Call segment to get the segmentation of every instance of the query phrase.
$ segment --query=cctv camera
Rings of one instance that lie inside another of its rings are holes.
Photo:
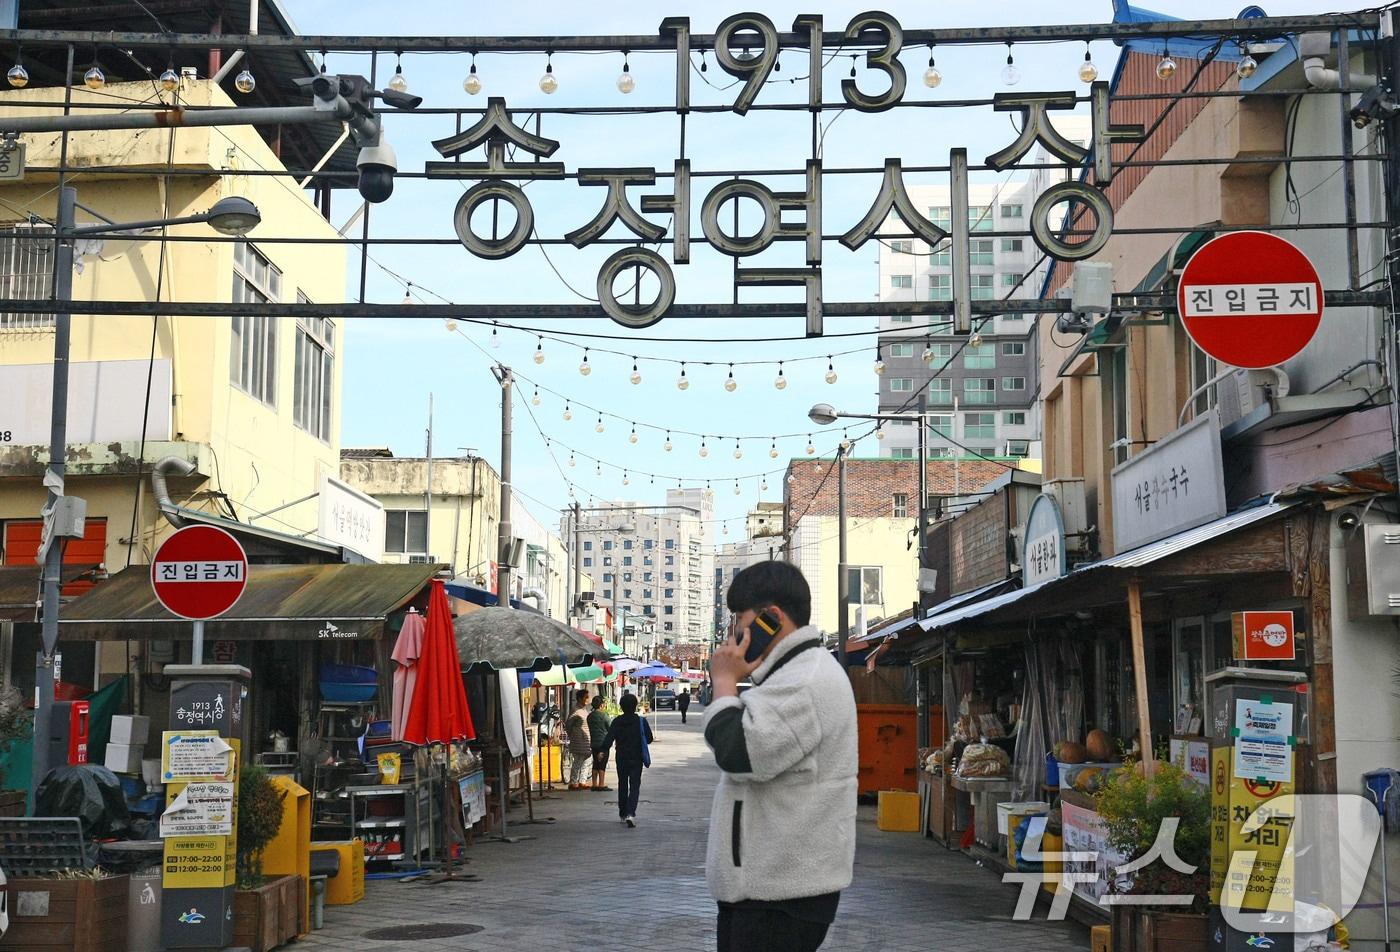
[[[1360,523],[1360,517],[1355,511],[1347,510],[1341,513],[1338,517],[1338,527],[1343,530],[1348,531],[1355,529]]]
[[[391,146],[381,139],[378,144],[361,148],[357,161],[359,172],[358,190],[365,200],[372,203],[381,203],[392,195],[394,178],[397,168],[396,156]]]

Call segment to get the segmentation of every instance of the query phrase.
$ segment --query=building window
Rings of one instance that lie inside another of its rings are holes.
[[[645,572],[643,576],[644,581],[648,582],[652,581],[653,573],[651,572]]]
[[[385,510],[385,551],[391,553],[426,554],[427,546],[427,512],[420,510]]]
[[[976,345],[968,344],[964,350],[963,355],[963,364],[966,369],[985,369],[995,367],[996,361],[995,344],[980,344]]]
[[[612,556],[603,556],[602,566],[611,566],[613,563]]]
[[[629,588],[625,588],[623,591],[623,597],[630,599],[632,596],[632,590]]]
[[[1024,320],[1024,314],[1020,313],[1008,313],[1000,315],[1001,319],[1005,321],[1020,321]]]
[[[664,577],[665,581],[674,581],[674,572],[665,572]]]
[[[912,378],[901,377],[890,378],[890,388],[891,392],[912,392]]]
[[[913,276],[906,274],[902,275],[898,274],[890,275],[891,287],[894,289],[912,289],[913,285]]]
[[[964,386],[963,403],[968,404],[990,404],[996,402],[996,378],[965,378],[963,382]]]
[[[930,365],[935,371],[943,369],[952,360],[953,344],[949,343],[931,343],[928,348],[931,354]]]
[[[1023,205],[1019,203],[1014,204],[1002,204],[1000,209],[1001,217],[1006,218],[1023,218]]]
[[[951,438],[953,433],[953,416],[950,414],[938,414],[929,416],[931,432],[938,436],[945,438]]]
[[[1023,239],[1017,238],[1003,238],[1001,241],[1001,251],[1008,253],[1021,253],[1023,250]]]
[[[44,225],[34,225],[27,222],[6,222],[1,227],[16,234],[0,237],[0,296],[12,299],[36,300],[52,298],[53,253],[52,228]],[[0,330],[14,330],[52,328],[55,323],[54,314],[8,312],[0,314]]]
[[[914,345],[911,343],[896,343],[888,345],[888,356],[892,358],[910,357],[914,357]]]
[[[1022,411],[1012,411],[1003,413],[1003,424],[1007,426],[1024,426],[1026,422],[1026,414]]]
[[[603,540],[603,547],[604,551],[611,551],[613,547],[613,540]]]
[[[944,378],[935,378],[930,381],[929,388],[929,404],[934,405],[941,405],[950,406],[952,402],[952,380]]]
[[[951,447],[942,446],[930,447],[929,456],[930,459],[946,459],[953,457],[953,452]]]
[[[1001,283],[1003,287],[1010,288],[1016,288],[1022,284],[1023,279],[1023,275],[1015,273],[1001,273]]]
[[[294,358],[294,423],[324,442],[330,442],[332,402],[335,323],[329,319],[317,317],[306,317],[298,320]],[[304,294],[298,292],[298,303],[309,303]]]
[[[604,573],[602,579],[606,583],[610,583],[613,581],[613,577],[612,573]]]
[[[933,252],[931,263],[934,267],[951,267],[951,242],[945,241],[937,245]]]
[[[269,406],[276,406],[277,348],[277,319],[266,315],[236,316],[231,318],[230,368],[231,382],[240,389]],[[232,303],[258,303],[281,302],[281,273],[258,251],[243,241],[235,243],[235,266],[233,276]]]
[[[983,446],[981,447],[968,447],[968,453],[974,457],[987,458],[993,458],[996,454],[996,450],[992,447]]]
[[[930,283],[929,300],[952,300],[951,275],[941,274],[930,275]]]
[[[674,606],[667,605],[663,607],[663,614],[668,615],[674,615]],[[667,630],[671,630],[671,623],[666,623]]]
[[[591,557],[583,557],[583,565],[585,568],[592,567],[593,561]]]
[[[995,295],[994,283],[994,276],[990,274],[970,275],[970,300],[993,300]]]
[[[622,563],[625,566],[631,566],[633,563],[633,556],[624,556]]]
[[[908,514],[908,495],[903,493],[895,493],[892,497],[892,516],[895,518],[905,518]]]
[[[643,542],[643,549],[649,550],[653,548],[654,544],[654,540],[650,539],[644,539]]]
[[[602,594],[605,599],[611,599],[613,594],[611,589],[605,589]]]
[[[912,254],[912,240],[893,240],[889,242],[891,252],[901,254]]]
[[[643,588],[643,597],[650,600],[653,596],[652,589],[648,588]],[[650,605],[644,607],[644,614],[652,614],[651,607]]]
[[[1024,342],[1003,342],[1001,345],[1001,355],[1007,357],[1015,357],[1024,356],[1025,352],[1025,346]]]
[[[1024,390],[1026,381],[1024,377],[1015,376],[1013,377],[1002,377],[1002,389],[1008,391],[1015,391]]]
[[[672,537],[665,540],[665,549],[675,549],[675,541]],[[672,558],[668,556],[668,564],[671,564],[669,560]]]
[[[664,598],[670,598],[674,597],[674,588],[664,588]]]
[[[623,581],[627,582],[631,582],[633,577],[633,573],[627,572],[623,574]]]
[[[940,228],[946,232],[951,230],[951,207],[947,206],[938,206],[929,208],[929,218],[932,224]]]
[[[903,323],[908,324],[913,322],[913,316],[909,314],[899,314],[897,315],[892,315],[890,318],[891,323]]]
[[[977,412],[963,414],[963,434],[965,440],[995,439],[996,433],[996,413]]]
[[[906,459],[911,460],[915,458],[914,453],[914,448],[910,447],[892,447],[890,456],[894,459]]]
[[[969,205],[968,210],[968,223],[970,231],[989,231],[993,230],[992,210],[990,205],[977,206]]]
[[[665,558],[665,565],[674,565],[674,555],[666,555]]]
[[[969,263],[973,266],[993,266],[995,262],[994,242],[990,239],[976,239],[969,242]]]
[[[878,566],[848,566],[847,571],[847,583],[849,596],[852,604],[871,605],[883,605],[882,580],[882,568]]]
[[[591,551],[593,547],[591,540],[585,540],[583,543],[583,551]]]

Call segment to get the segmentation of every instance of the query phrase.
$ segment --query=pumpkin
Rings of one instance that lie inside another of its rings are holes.
[[[1084,745],[1071,741],[1062,741],[1055,745],[1054,752],[1055,758],[1058,762],[1068,764],[1082,764],[1088,760],[1088,753]]]
[[[1095,793],[1100,790],[1107,775],[1106,767],[1087,767],[1079,771],[1074,781],[1074,789],[1084,793]]]
[[[1113,740],[1107,732],[1101,729],[1096,729],[1089,732],[1086,738],[1085,746],[1089,759],[1096,762],[1107,762],[1115,759],[1115,752]]]

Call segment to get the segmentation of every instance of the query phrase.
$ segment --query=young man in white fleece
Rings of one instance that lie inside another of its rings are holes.
[[[855,846],[858,754],[856,710],[850,682],[810,624],[811,590],[798,568],[787,563],[767,560],[739,572],[728,589],[727,604],[733,616],[730,638],[714,652],[710,663],[713,697],[705,715],[704,735],[722,772],[713,802],[707,852],[707,881],[718,906],[718,952],[812,952],[820,947],[835,916],[841,892],[852,881]],[[740,696],[737,684],[747,678],[754,684]],[[776,629],[770,638],[764,628]]]

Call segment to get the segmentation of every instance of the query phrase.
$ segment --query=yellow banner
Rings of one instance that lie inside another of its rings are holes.
[[[1212,839],[1211,844],[1211,901],[1219,906],[1257,911],[1293,911],[1294,868],[1291,841],[1295,782],[1274,782],[1234,776],[1232,746],[1213,747],[1211,754]]]
[[[241,741],[235,738],[228,741],[232,749],[228,753],[229,774],[234,786],[232,809],[232,835],[168,837],[164,839],[164,868],[162,883],[164,888],[188,887],[193,888],[220,887],[233,885],[236,878],[236,852],[239,790],[238,773],[241,751]],[[168,807],[185,787],[186,783],[167,783],[166,791]]]

